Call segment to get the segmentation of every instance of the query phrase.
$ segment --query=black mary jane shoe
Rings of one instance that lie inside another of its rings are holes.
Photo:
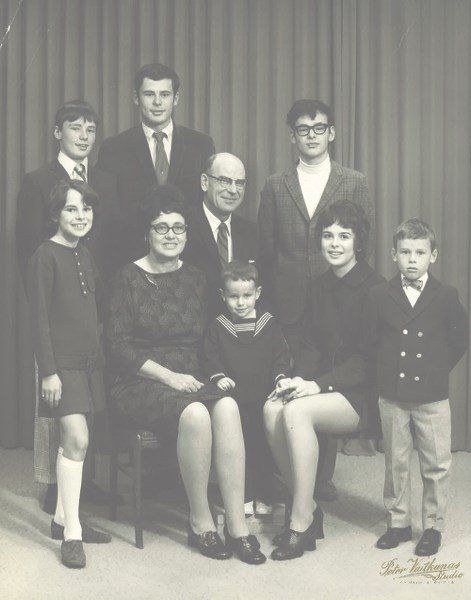
[[[237,538],[230,536],[226,525],[223,531],[227,548],[231,550],[245,563],[257,565],[262,564],[266,561],[266,557],[260,550],[260,545],[257,538],[253,535],[244,536]]]
[[[231,558],[232,552],[226,548],[221,539],[216,531],[206,531],[201,534],[197,534],[193,531],[189,522],[187,523],[188,543],[189,546],[197,548],[202,555],[213,559],[222,560]]]
[[[324,515],[322,510],[318,505],[313,513],[313,522],[311,526],[315,536],[315,539],[324,539],[323,521]],[[278,534],[272,539],[272,543],[276,546],[280,546],[282,544],[283,540],[289,533],[290,529],[285,527],[282,532]]]

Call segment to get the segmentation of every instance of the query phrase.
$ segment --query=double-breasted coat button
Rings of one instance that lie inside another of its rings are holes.
[[[417,353],[416,357],[418,358],[422,358],[422,354],[421,353]]]
[[[407,335],[408,334],[408,330],[406,329],[404,329],[403,332],[404,335]]]
[[[418,337],[423,337],[423,332],[419,331],[417,334]]]
[[[403,351],[400,353],[401,357],[407,356],[406,355],[406,353],[407,352]]]
[[[420,377],[419,376],[415,376],[414,379],[414,381],[420,381]]]
[[[402,378],[406,377],[405,376],[405,373],[401,372],[400,374],[399,372],[399,377]]]

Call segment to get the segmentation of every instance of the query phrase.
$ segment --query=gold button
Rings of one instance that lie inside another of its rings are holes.
[[[400,378],[404,378],[405,377],[405,373],[401,372],[399,375]]]

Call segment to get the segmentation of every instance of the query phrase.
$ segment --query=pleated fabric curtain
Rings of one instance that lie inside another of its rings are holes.
[[[54,112],[62,102],[80,97],[90,102],[101,116],[97,147],[102,139],[136,124],[139,118],[132,103],[133,74],[141,64],[157,61],[173,66],[183,80],[175,117],[178,122],[212,134],[218,151],[232,151],[246,163],[248,183],[241,214],[256,220],[260,191],[267,176],[288,166],[295,158],[285,122],[286,111],[295,99],[315,96],[334,107],[337,137],[332,148],[333,159],[366,173],[377,212],[377,243],[374,261],[377,269],[388,277],[395,273],[390,256],[392,230],[401,220],[417,215],[433,224],[439,240],[439,258],[432,270],[439,278],[457,287],[466,306],[470,309],[471,281],[470,277],[471,103],[471,3],[467,0],[3,0],[0,4],[0,254],[0,446],[32,446],[34,402],[32,353],[24,292],[17,277],[15,255],[16,198],[23,174],[47,164],[57,152],[52,135]],[[468,354],[452,375],[453,448],[471,450],[471,417],[469,408],[471,361]]]

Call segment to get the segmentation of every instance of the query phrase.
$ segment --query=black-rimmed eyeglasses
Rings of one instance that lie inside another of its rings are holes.
[[[206,173],[207,177],[217,180],[224,189],[227,189],[233,186],[231,185],[235,183],[235,187],[240,190],[244,189],[246,185],[246,179],[239,179],[235,180],[224,176],[214,176],[210,174]]]
[[[330,126],[328,123],[317,123],[311,126],[307,125],[299,125],[294,128],[295,132],[302,137],[308,136],[311,130],[317,135],[323,135]]]
[[[150,227],[154,232],[160,235],[166,235],[171,229],[175,235],[180,235],[184,233],[187,229],[187,225],[182,223],[175,223],[172,227],[164,223],[160,223],[156,224],[152,224]]]

